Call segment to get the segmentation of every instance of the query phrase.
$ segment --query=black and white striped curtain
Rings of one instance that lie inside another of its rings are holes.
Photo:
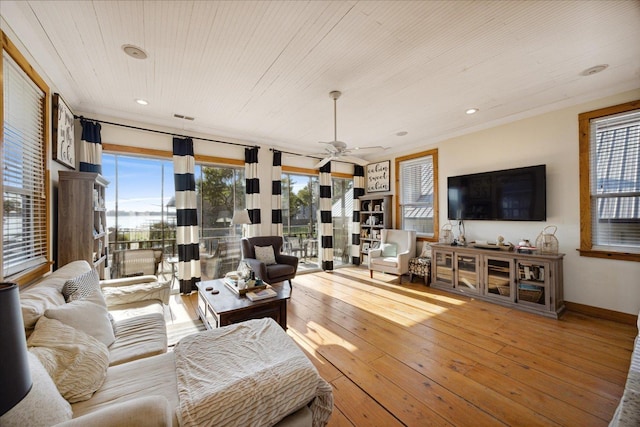
[[[260,202],[260,190],[258,174],[258,147],[254,147],[252,148],[245,148],[245,172],[246,194],[246,207],[250,217],[251,223],[247,228],[247,237],[259,236],[261,219]]]
[[[331,168],[331,161],[320,168],[319,173],[320,199],[319,197],[320,220],[319,233],[320,237],[322,261],[322,269],[326,271],[333,271],[333,259],[334,255],[333,246],[332,202],[332,196],[331,191],[332,187]]]
[[[282,152],[274,150],[273,155],[272,182],[272,224],[271,229],[272,235],[283,236],[282,211],[282,181],[281,183],[282,175],[282,165],[281,160],[282,156]]]
[[[196,186],[194,173],[195,165],[193,142],[192,138],[173,138],[173,154],[175,189],[176,224],[176,239],[178,255],[178,277],[180,284],[180,293],[188,294],[197,289],[195,284],[201,280],[201,274],[199,256],[199,232],[197,218]]]
[[[361,236],[360,219],[360,205],[361,207],[360,197],[365,194],[364,167],[359,165],[354,165],[353,186],[353,214],[351,248],[351,257],[353,265],[360,265],[360,240]]]
[[[79,165],[79,170],[85,172],[92,172],[100,174],[102,173],[102,155],[101,132],[101,127],[100,123],[87,120],[81,118],[82,134],[80,146]]]

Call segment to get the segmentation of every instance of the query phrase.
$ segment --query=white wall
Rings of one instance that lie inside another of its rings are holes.
[[[580,240],[578,114],[583,112],[640,99],[640,89],[587,103],[447,140],[424,148],[438,148],[439,170],[439,194],[440,208],[439,219],[442,226],[447,220],[447,177],[463,174],[542,164],[547,164],[547,222],[469,221],[464,222],[467,239],[495,241],[497,234],[515,244],[524,237],[534,242],[537,236],[546,225],[556,225],[560,251],[566,254],[564,261],[564,299],[568,301],[636,315],[640,309],[640,264],[636,262],[581,257],[577,251]]]

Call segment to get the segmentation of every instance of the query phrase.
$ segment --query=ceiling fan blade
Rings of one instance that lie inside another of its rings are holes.
[[[366,151],[377,150],[385,150],[389,147],[377,146],[366,146],[364,147],[354,147],[349,150],[352,152]]]
[[[326,157],[314,166],[314,168],[319,168],[323,166],[332,160],[332,157]]]
[[[361,166],[365,166],[370,163],[370,162],[364,159],[358,157],[352,156],[348,156],[343,155],[338,158],[339,161],[342,161],[357,164]]]

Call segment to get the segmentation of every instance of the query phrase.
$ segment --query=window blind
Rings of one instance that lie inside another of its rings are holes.
[[[433,220],[434,212],[433,206],[434,192],[434,179],[433,156],[425,156],[400,162],[400,205],[402,221],[402,229],[409,230],[414,230],[421,235],[434,236],[434,224]]]
[[[7,53],[3,51],[3,89],[4,115],[2,161],[3,204],[2,265],[2,276],[6,277],[47,262],[47,247],[45,175],[44,118],[45,93],[34,84]]]
[[[640,109],[619,114],[591,120],[590,165],[590,178],[592,238],[593,249],[640,253]]]

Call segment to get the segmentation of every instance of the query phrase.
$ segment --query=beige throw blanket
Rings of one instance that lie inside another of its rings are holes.
[[[272,426],[286,416],[311,402],[314,426],[325,426],[332,412],[333,399],[331,386],[319,376],[315,368],[304,354],[275,321],[267,318],[242,323],[193,335],[182,339],[174,349],[176,364],[178,391],[180,401],[178,416],[181,426]]]

